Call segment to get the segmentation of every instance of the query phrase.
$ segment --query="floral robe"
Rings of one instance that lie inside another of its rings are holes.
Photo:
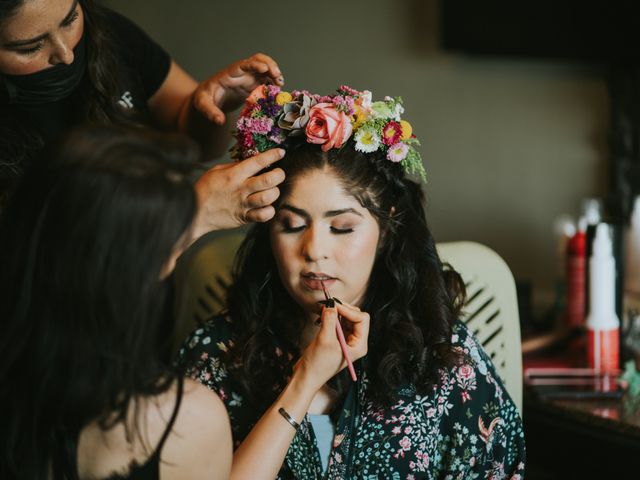
[[[450,369],[440,369],[438,383],[428,395],[421,396],[410,386],[400,389],[395,405],[383,408],[373,404],[367,397],[367,379],[360,362],[356,362],[358,380],[348,391],[337,425],[327,471],[323,474],[320,456],[312,426],[306,415],[292,442],[277,479],[390,479],[394,480],[433,479],[520,479],[524,477],[525,446],[521,418],[488,357],[462,322],[454,325],[452,342],[454,347],[465,354],[466,362]],[[257,411],[223,362],[223,353],[234,345],[230,319],[217,316],[192,333],[180,351],[178,361],[186,370],[186,374],[215,391],[224,402],[230,417],[235,449],[241,443],[264,412]],[[273,388],[282,391],[283,384]]]

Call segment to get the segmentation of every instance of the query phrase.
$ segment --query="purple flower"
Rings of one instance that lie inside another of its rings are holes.
[[[281,112],[282,106],[278,105],[275,101],[275,97],[271,98],[259,99],[257,103],[260,107],[261,110],[265,116],[270,117],[276,117]]]
[[[286,137],[286,135],[284,131],[280,128],[276,126],[274,126],[270,132],[268,136],[268,139],[273,142],[277,144],[279,144],[283,143]]]

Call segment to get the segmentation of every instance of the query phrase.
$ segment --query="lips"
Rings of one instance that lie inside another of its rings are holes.
[[[324,273],[312,272],[308,272],[303,274],[302,275],[302,283],[306,285],[309,288],[315,290],[322,290],[322,286],[324,282],[324,284],[327,289],[336,281],[336,278],[331,276]]]
[[[305,278],[307,278],[313,280],[324,281],[329,280],[333,280],[336,278],[324,273],[309,272],[301,274]]]

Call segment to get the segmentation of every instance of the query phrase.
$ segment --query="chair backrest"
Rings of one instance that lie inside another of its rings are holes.
[[[482,244],[464,241],[465,242],[437,243],[437,249],[442,261],[450,264],[463,278],[467,291],[467,301],[465,305],[462,319],[482,345],[492,360],[510,395],[522,414],[522,360],[520,326],[516,290],[513,276],[505,261],[495,252]]]
[[[236,253],[246,233],[246,228],[224,231],[217,231],[206,235],[197,241],[183,256],[176,267],[176,313],[177,323],[174,334],[174,349],[176,352],[184,339],[196,326],[222,310],[225,304],[225,291],[231,280],[231,273]]]
[[[453,242],[436,244],[439,254],[443,261],[452,265],[462,276],[467,288],[467,302],[465,306],[463,320],[478,339],[492,360],[507,389],[520,411],[522,411],[522,369],[521,344],[516,292],[513,277],[507,265],[492,249],[474,242]],[[178,324],[176,328],[174,348],[178,347],[181,342],[195,326],[224,308],[225,286],[229,284],[234,257],[246,231],[240,230],[213,232],[197,242],[190,250],[176,270],[176,281],[178,285],[177,312]]]

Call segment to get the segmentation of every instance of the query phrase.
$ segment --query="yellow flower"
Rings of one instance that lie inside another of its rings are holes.
[[[276,103],[279,105],[283,105],[292,101],[293,99],[292,95],[288,92],[281,91],[283,92],[278,93],[276,97]]]
[[[402,134],[401,139],[404,140],[411,138],[413,132],[412,131],[412,127],[410,123],[404,120],[401,120],[400,123],[402,131]]]
[[[361,126],[367,119],[367,111],[362,108],[361,106],[357,105],[355,105],[355,112],[353,118],[352,126],[353,130],[355,130]]]

